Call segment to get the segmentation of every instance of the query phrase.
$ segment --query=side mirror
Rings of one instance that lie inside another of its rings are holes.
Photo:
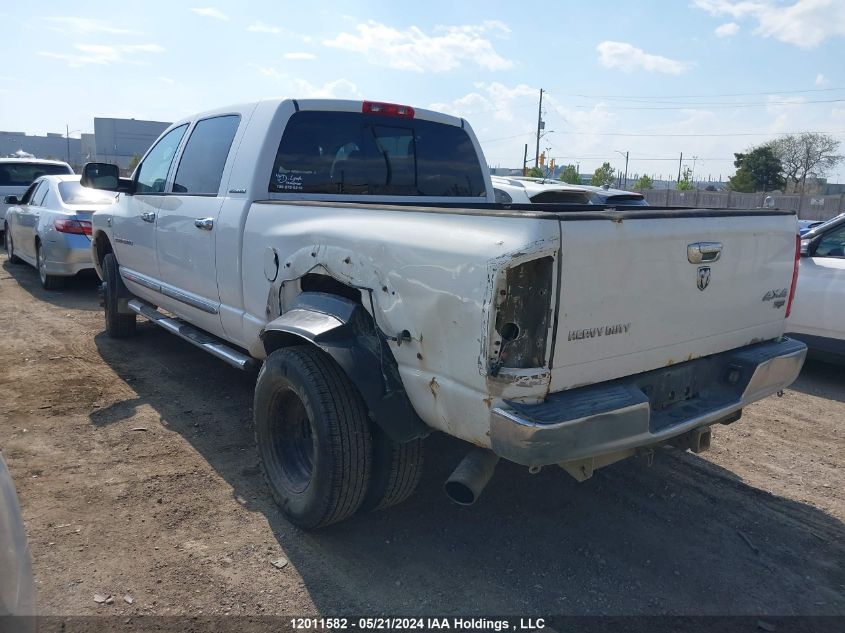
[[[799,249],[800,256],[804,257],[809,256],[810,240],[808,239],[802,239],[800,242],[800,251]]]
[[[16,205],[20,204],[20,201],[18,197],[14,195],[9,195],[4,197],[4,203],[8,205]]]
[[[83,168],[80,182],[81,186],[97,189],[111,191],[118,191],[120,187],[120,182],[119,169],[117,165],[106,163],[86,163]]]

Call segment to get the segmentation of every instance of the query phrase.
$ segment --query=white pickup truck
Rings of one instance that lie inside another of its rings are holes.
[[[796,219],[793,213],[769,209],[752,211],[496,204],[485,160],[470,126],[460,118],[395,104],[331,100],[274,100],[225,108],[176,122],[155,142],[130,179],[119,179],[116,167],[94,162],[84,168],[84,185],[122,192],[114,205],[93,214],[93,258],[102,279],[107,334],[117,337],[132,333],[139,314],[239,368],[259,367],[253,414],[258,448],[271,491],[291,521],[309,529],[344,519],[360,509],[382,508],[407,498],[417,483],[422,462],[422,438],[436,429],[474,445],[446,484],[447,493],[460,504],[475,501],[501,457],[536,470],[555,463],[582,480],[596,468],[666,443],[699,451],[709,446],[709,425],[737,421],[745,405],[779,391],[796,379],[806,354],[804,344],[782,337],[796,270]]]

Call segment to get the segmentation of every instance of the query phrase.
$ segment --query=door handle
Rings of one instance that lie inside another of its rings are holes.
[[[687,248],[688,261],[693,264],[708,263],[717,261],[720,257],[722,249],[722,244],[718,242],[700,242],[689,244]]]
[[[197,218],[194,223],[196,227],[202,230],[209,230],[207,231],[213,230],[214,222],[213,218]]]
[[[156,215],[154,212],[143,212],[140,216],[142,220],[146,222],[151,223],[155,221]]]

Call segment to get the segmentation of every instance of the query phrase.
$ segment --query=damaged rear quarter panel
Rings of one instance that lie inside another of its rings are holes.
[[[244,232],[243,271],[246,340],[257,341],[260,330],[268,321],[268,297],[280,296],[280,288],[310,272],[326,274],[349,285],[363,288],[362,302],[386,336],[396,338],[407,329],[411,340],[389,341],[407,394],[420,417],[429,425],[479,445],[488,446],[490,397],[543,397],[548,385],[548,369],[508,369],[493,380],[488,374],[488,348],[496,317],[496,294],[509,265],[556,253],[559,245],[558,222],[530,218],[463,215],[397,210],[374,210],[367,207],[304,207],[291,204],[255,203],[250,210]],[[279,275],[272,283],[263,273],[265,249],[274,248],[279,255]],[[285,310],[285,305],[271,307],[270,314]]]

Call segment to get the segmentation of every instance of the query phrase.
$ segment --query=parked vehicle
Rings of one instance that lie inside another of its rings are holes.
[[[2,618],[6,616],[35,616],[35,593],[30,559],[25,530],[12,478],[0,453],[0,571],[0,630],[5,630]],[[9,622],[9,626],[15,626],[15,631],[35,632],[35,622],[22,619]]]
[[[387,507],[405,499],[418,483],[422,460],[422,438],[435,429],[463,439],[473,447],[445,485],[456,502],[473,503],[502,457],[535,470],[556,463],[581,481],[603,465],[668,442],[700,452],[709,446],[709,425],[737,421],[744,406],[790,385],[802,367],[806,345],[781,337],[797,260],[794,212],[772,210],[572,209],[571,205],[496,205],[485,161],[470,125],[460,118],[395,104],[334,100],[283,100],[236,106],[193,116],[170,126],[146,154],[131,179],[120,179],[116,165],[87,164],[82,183],[122,192],[116,204],[94,213],[92,251],[102,283],[107,335],[117,338],[133,334],[138,314],[240,369],[260,366],[253,403],[256,440],[270,489],[290,521],[309,529],[341,520],[359,510]],[[783,303],[766,300],[771,288],[784,289]]]
[[[91,216],[96,209],[114,203],[115,194],[80,186],[80,176],[43,176],[31,184],[20,200],[13,196],[6,197],[10,205],[4,225],[5,247],[11,264],[23,261],[37,268],[42,286],[46,289],[56,289],[62,287],[68,278],[84,270],[93,270],[94,266],[90,251]]]
[[[793,337],[806,343],[812,355],[827,361],[845,362],[845,212],[831,220],[815,227],[804,234],[801,239],[801,258],[795,300],[787,324],[787,329]]]
[[[799,234],[803,236],[806,233],[813,228],[820,225],[824,223],[824,221],[812,220],[798,220]]]
[[[639,206],[649,206],[643,194],[603,186],[601,187],[589,185],[571,185],[551,179],[543,178],[514,176],[507,179],[517,185],[521,183],[527,186],[553,189],[558,187],[568,188],[582,192],[588,196],[588,203],[596,205]],[[557,202],[557,200],[532,200],[532,202]],[[567,202],[565,199],[559,202]]]
[[[613,188],[584,185],[584,189],[591,193],[591,204],[608,205],[641,206],[649,206],[643,194]]]
[[[566,184],[559,181],[540,181],[492,176],[491,179],[494,191],[495,202],[505,204],[528,204],[535,203],[579,204],[583,205],[590,204],[590,195],[582,188]]]
[[[20,197],[35,180],[43,175],[64,174],[73,174],[72,168],[66,163],[59,161],[30,158],[0,158],[0,228],[2,228],[8,206],[4,199],[8,196],[15,196]]]

